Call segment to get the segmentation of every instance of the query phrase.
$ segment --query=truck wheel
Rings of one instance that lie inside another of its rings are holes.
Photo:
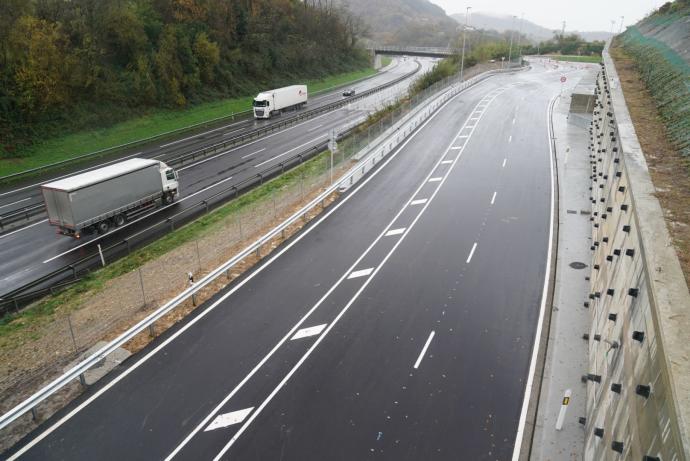
[[[109,230],[110,226],[109,222],[106,220],[99,222],[96,226],[99,234],[104,234]]]
[[[174,199],[174,194],[172,193],[167,193],[163,195],[163,202],[165,205],[169,205],[173,203]]]
[[[114,223],[116,227],[119,227],[125,224],[126,222],[126,217],[122,214],[117,214],[113,219]]]

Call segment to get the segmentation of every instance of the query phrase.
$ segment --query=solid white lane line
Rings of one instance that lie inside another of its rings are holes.
[[[393,236],[401,234],[407,229],[405,228],[400,228],[396,229],[393,229],[388,231],[385,235],[386,237],[391,236]]]
[[[425,204],[427,201],[427,199],[418,199],[410,202],[410,205],[418,205]]]
[[[311,226],[289,243],[280,251],[209,306],[202,312],[184,325],[142,358],[129,367],[48,428],[35,437],[10,457],[7,461],[14,461],[48,436],[79,412],[122,380],[215,309],[219,305],[268,267],[277,259],[308,235],[353,197],[382,171],[418,134],[443,111],[439,110],[433,114],[405,141],[390,154],[380,167],[376,169],[363,179],[355,189],[332,207]],[[256,373],[276,352],[335,289],[345,277],[344,274],[329,291],[294,326],[221,402],[188,435],[165,459],[170,461],[210,420]],[[355,267],[378,241],[378,237],[351,267]],[[440,109],[451,103],[455,98],[454,96],[443,104]],[[401,215],[405,208],[404,206],[392,221],[390,225]]]
[[[414,219],[407,230],[386,255],[379,266],[377,266],[371,277],[366,280],[344,308],[340,312],[322,334],[268,396],[256,410],[215,457],[213,461],[220,461],[225,454],[247,429],[258,415],[270,402],[314,351],[320,343],[328,334],[359,297],[373,279],[378,272],[385,264],[421,217],[428,207],[430,203],[425,205]],[[383,235],[379,235],[360,258],[355,263],[353,267],[361,261],[381,237]],[[430,200],[434,198],[441,188],[445,179],[431,195]],[[393,219],[391,223],[398,219],[405,209],[403,206]],[[424,185],[426,181],[424,181],[411,196],[415,196],[421,189]],[[170,460],[180,449],[176,449],[176,451],[165,460]],[[459,154],[451,168],[452,169],[460,158]],[[437,167],[441,160],[440,158],[437,163],[433,168]],[[450,147],[449,147],[441,158],[446,155]],[[331,290],[318,303],[322,302]],[[451,98],[448,102],[452,101],[455,98]],[[433,173],[429,173],[428,177]]]
[[[433,177],[429,179],[428,182],[439,182],[444,178],[440,177]]]
[[[453,160],[445,160],[440,163],[444,164],[448,164],[453,163]]]
[[[473,245],[468,257],[466,261],[467,264],[469,264],[477,247],[477,243],[475,242]]]
[[[14,231],[10,232],[0,236],[0,239],[2,239],[14,234],[15,234],[24,230],[30,228],[39,224],[44,223],[48,221],[48,219],[44,219],[33,224],[26,226],[23,227]]]
[[[318,125],[307,130],[307,132],[310,132],[315,130],[323,126],[323,124],[319,124],[321,125]]]
[[[23,199],[4,205],[0,206],[0,209],[6,207],[14,205],[18,203],[20,203],[31,199],[31,197],[28,197]]]
[[[367,269],[358,270],[351,272],[347,279],[352,279],[367,276],[371,274],[373,272],[374,268],[365,268]]]
[[[502,165],[502,167],[505,167],[506,166],[507,158],[504,158]]]
[[[224,428],[236,424],[243,422],[246,418],[251,412],[255,407],[250,407],[245,409],[235,411],[228,413],[218,415],[203,431],[210,431],[215,429]]]
[[[514,125],[516,121],[516,120],[514,117],[512,120],[512,124]]]
[[[117,384],[197,323],[233,294],[272,264],[277,259],[308,235],[353,197],[382,171],[419,133],[441,113],[443,108],[455,100],[455,96],[447,101],[433,114],[405,141],[389,155],[380,167],[376,169],[363,179],[356,188],[333,206],[311,226],[280,250],[266,262],[219,298],[199,314],[176,331],[147,354],[122,372],[61,418],[30,441],[10,457],[7,461],[14,461],[43,440],[79,412]],[[165,459],[170,461],[210,420],[256,373],[294,333],[301,325],[340,284],[345,277],[346,272],[326,294],[294,326],[262,359],[222,401],[188,435]],[[355,267],[376,244],[381,238],[377,238],[351,267]],[[401,215],[406,207],[402,207],[389,226]],[[359,290],[364,290],[367,282]],[[415,194],[422,188],[421,184]]]
[[[512,461],[519,461],[522,442],[526,421],[528,406],[530,402],[533,382],[539,350],[539,345],[542,331],[550,280],[553,245],[555,201],[554,172],[554,156],[553,147],[551,141],[552,134],[549,122],[550,115],[549,110],[552,101],[559,96],[555,96],[549,103],[546,110],[547,134],[547,141],[549,148],[549,157],[551,176],[551,188],[550,211],[549,233],[547,257],[543,290],[537,326],[532,347],[532,354],[525,389],[512,459]]]
[[[260,149],[251,153],[241,157],[243,159],[253,156],[266,150],[266,148],[261,148],[263,149]]]
[[[418,368],[422,361],[430,344],[432,340],[435,335],[435,331],[431,331],[431,332],[418,357],[413,367],[414,369],[418,369]]]
[[[512,140],[512,135],[510,135],[508,140],[509,144]]]
[[[492,197],[491,200],[491,204],[492,206],[495,202],[496,196],[497,196],[497,192],[494,192]]]
[[[315,326],[304,328],[297,331],[291,340],[295,340],[304,338],[317,335],[319,334],[326,328],[327,324],[323,324]]]
[[[262,166],[288,154],[309,144],[313,143],[318,140],[323,138],[328,137],[328,134],[324,134],[291,149],[282,153],[271,158],[254,166],[256,169]]]
[[[143,216],[132,221],[129,221],[124,225],[118,228],[112,230],[105,234],[101,235],[94,239],[83,243],[55,256],[43,261],[44,264],[54,260],[71,252],[102,239],[119,229],[125,228],[151,216],[152,215],[143,215]],[[176,205],[194,197],[195,196],[232,179],[233,177],[231,176],[187,196],[183,197],[170,205],[157,209],[159,211]],[[130,238],[144,232],[150,228],[155,226],[158,224],[155,224],[134,235],[130,236]]]

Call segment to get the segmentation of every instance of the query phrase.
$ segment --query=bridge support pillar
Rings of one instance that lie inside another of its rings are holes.
[[[379,54],[375,54],[374,57],[374,68],[378,70],[379,69],[382,67],[382,62],[381,55]]]

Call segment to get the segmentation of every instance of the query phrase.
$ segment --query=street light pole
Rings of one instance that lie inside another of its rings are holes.
[[[463,81],[464,65],[465,50],[466,36],[466,32],[468,27],[469,21],[469,12],[471,8],[472,7],[467,7],[466,10],[466,21],[465,26],[463,29],[463,40],[462,51],[461,62],[460,77],[460,81]]]
[[[621,16],[620,19],[621,20],[619,30],[619,35],[622,31],[624,18],[624,16]]]

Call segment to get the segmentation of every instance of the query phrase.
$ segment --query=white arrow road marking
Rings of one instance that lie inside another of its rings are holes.
[[[309,327],[298,330],[295,334],[291,339],[294,340],[312,336],[319,334],[326,328],[327,324],[317,325],[318,326]]]
[[[228,413],[218,415],[204,431],[210,431],[212,430],[226,427],[243,422],[246,417],[250,414],[254,407],[250,407],[245,409],[235,411]]]

